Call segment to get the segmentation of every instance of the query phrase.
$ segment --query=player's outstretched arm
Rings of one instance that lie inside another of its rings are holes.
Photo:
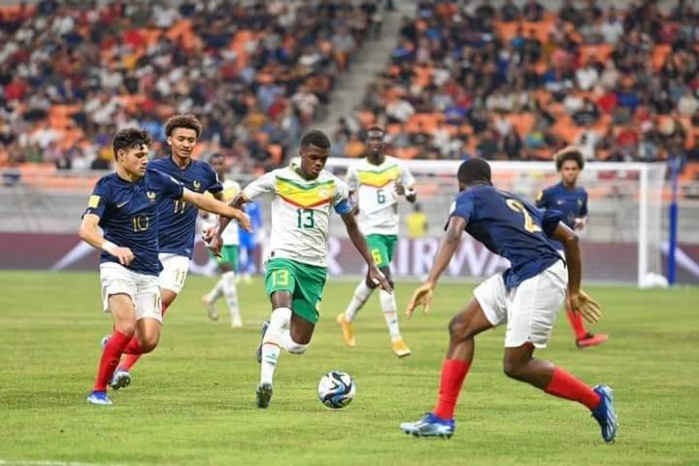
[[[79,231],[80,238],[96,249],[101,249],[110,254],[118,258],[121,265],[128,266],[133,260],[135,256],[129,248],[119,246],[103,238],[99,230],[99,224],[100,218],[98,215],[88,213],[83,216]]]
[[[598,321],[601,316],[601,311],[598,303],[581,290],[582,262],[578,235],[561,221],[553,232],[552,237],[560,242],[563,246],[567,264],[568,274],[568,294],[569,308],[575,312],[581,312],[584,318],[589,322],[593,323]]]
[[[451,216],[447,225],[446,231],[440,242],[439,248],[430,271],[426,280],[422,285],[415,290],[406,310],[406,317],[411,318],[415,310],[419,306],[424,306],[424,313],[428,313],[433,294],[434,289],[440,277],[450,262],[461,241],[461,236],[465,228],[467,223],[464,218],[457,216]]]
[[[221,255],[222,242],[221,235],[232,219],[223,216],[219,216],[217,223],[214,227],[204,230],[203,235],[203,239],[213,253],[217,256]],[[229,206],[242,211],[243,205],[247,202],[245,197],[241,191],[229,204]]]
[[[251,231],[251,226],[249,217],[243,211],[226,204],[208,196],[185,189],[184,188],[182,198],[184,201],[195,205],[199,208],[208,212],[217,214],[221,216],[237,220],[242,228],[243,228],[247,231]]]
[[[340,215],[345,225],[349,236],[355,247],[362,256],[369,267],[369,275],[371,279],[378,283],[381,288],[391,293],[393,290],[390,284],[386,278],[376,265],[367,245],[366,241],[357,224],[353,213],[351,211]]]

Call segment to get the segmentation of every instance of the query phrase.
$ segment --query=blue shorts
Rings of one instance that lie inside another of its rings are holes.
[[[240,248],[251,250],[255,248],[256,245],[255,236],[256,235],[249,233],[241,231],[239,235]]]

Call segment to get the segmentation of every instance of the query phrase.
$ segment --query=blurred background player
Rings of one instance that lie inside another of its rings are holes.
[[[556,211],[543,212],[513,195],[492,187],[490,166],[483,159],[470,159],[460,166],[457,176],[460,193],[457,197],[427,280],[413,294],[406,312],[409,318],[417,306],[422,305],[427,313],[438,280],[461,243],[464,230],[491,251],[508,259],[512,267],[485,280],[474,291],[474,297],[463,311],[455,316],[449,324],[450,344],[442,368],[438,402],[433,411],[417,422],[401,424],[401,429],[411,435],[425,437],[451,437],[455,429],[454,412],[460,391],[473,359],[477,334],[506,323],[504,361],[504,373],[513,379],[531,384],[551,395],[581,403],[589,409],[599,424],[604,442],[611,442],[615,438],[617,427],[611,389],[604,385],[591,388],[561,368],[549,362],[533,358],[534,349],[546,347],[566,293],[574,308],[593,321],[600,317],[599,306],[580,289],[582,267],[577,235],[562,222],[561,213]],[[562,242],[565,253],[565,262],[551,242],[550,236]]]
[[[427,236],[429,225],[427,216],[422,210],[420,203],[415,202],[413,205],[413,211],[406,216],[405,221],[408,239],[419,239]]]
[[[214,256],[217,262],[222,275],[216,284],[209,293],[202,297],[202,301],[206,308],[210,320],[218,320],[219,316],[214,304],[221,296],[225,296],[231,317],[231,327],[236,328],[242,327],[242,320],[239,308],[236,284],[239,260],[239,235],[240,229],[236,222],[231,222],[221,234],[223,244],[220,256]],[[223,187],[223,200],[229,204],[240,192],[240,184],[228,178],[224,154],[217,153],[212,156],[210,160],[211,165],[218,175],[219,180]],[[201,212],[207,228],[215,228],[218,218],[205,212]]]
[[[269,406],[273,392],[273,379],[281,349],[293,354],[304,354],[308,348],[319,316],[319,308],[327,276],[327,247],[332,210],[341,216],[351,240],[366,262],[369,268],[368,276],[390,292],[390,284],[375,264],[365,240],[356,223],[349,198],[349,192],[345,183],[324,169],[330,150],[330,141],[322,131],[312,130],[303,136],[300,149],[300,163],[270,172],[247,185],[233,203],[236,208],[264,194],[272,194],[272,211],[271,242],[265,278],[265,288],[273,308],[270,320],[263,325],[261,345],[258,349],[258,361],[261,365],[260,381],[256,393],[258,407],[265,408]],[[227,221],[221,218],[217,234],[211,240],[211,246],[215,253],[220,246],[220,232],[226,227]]]
[[[536,206],[548,210],[556,210],[563,213],[563,222],[570,228],[574,230],[581,230],[585,228],[588,214],[587,200],[588,195],[585,189],[577,185],[578,178],[584,167],[584,157],[577,147],[569,147],[555,154],[554,159],[557,171],[561,174],[561,181],[557,184],[545,189],[537,197]],[[580,348],[599,345],[607,341],[609,335],[603,334],[592,334],[586,328],[581,314],[572,309],[568,308],[566,312],[569,321],[575,333],[576,345]],[[553,244],[562,255],[564,245],[553,239]]]
[[[106,387],[116,368],[122,354],[139,355],[152,351],[158,344],[162,320],[161,295],[158,276],[162,269],[158,256],[159,211],[164,199],[174,199],[196,205],[202,209],[239,219],[246,217],[241,211],[191,191],[169,176],[147,167],[151,140],[147,131],[138,129],[123,129],[116,134],[113,145],[117,168],[116,172],[103,177],[97,182],[89,201],[80,228],[80,238],[101,251],[100,277],[104,310],[112,314],[115,330],[105,343],[94,387],[87,399],[91,404],[104,405],[112,404],[106,393]]]
[[[416,201],[415,181],[409,170],[398,159],[384,155],[384,130],[379,127],[373,127],[368,130],[366,144],[369,151],[363,160],[348,169],[347,182],[351,195],[356,198],[355,214],[359,214],[359,223],[375,262],[393,287],[390,267],[397,241],[399,228],[398,197],[403,195],[411,204]],[[345,312],[339,315],[336,320],[341,325],[344,342],[351,347],[357,346],[352,323],[356,315],[370,297],[377,285],[368,276],[359,283]],[[392,343],[392,349],[398,357],[410,356],[410,350],[404,342],[400,333],[395,294],[381,290],[380,295],[380,305],[388,328]]]
[[[241,230],[239,235],[240,247],[240,263],[239,268],[240,272],[237,278],[238,282],[242,281],[247,284],[252,283],[252,274],[256,272],[256,253],[257,247],[263,245],[265,236],[262,211],[259,202],[249,202],[244,205],[245,211],[248,215],[251,221],[252,231],[248,232]]]
[[[163,267],[159,278],[162,300],[163,316],[182,290],[184,286],[193,252],[196,229],[197,209],[180,199],[162,201],[158,203],[159,227],[158,231],[159,253],[158,257]],[[200,193],[209,192],[218,200],[222,199],[222,187],[215,172],[207,163],[192,159],[192,154],[203,129],[199,121],[194,115],[174,115],[165,122],[166,140],[171,149],[171,156],[151,161],[150,168],[169,175],[191,191]],[[112,388],[117,389],[128,386],[131,382],[130,371],[140,358],[138,354],[126,356],[117,369],[111,382]]]

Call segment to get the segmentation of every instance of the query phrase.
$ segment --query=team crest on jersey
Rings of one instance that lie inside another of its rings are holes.
[[[201,182],[197,180],[194,180],[193,185],[194,189],[197,191],[199,191],[201,188]]]
[[[156,198],[156,193],[152,191],[147,191],[146,195],[151,202],[155,202]]]

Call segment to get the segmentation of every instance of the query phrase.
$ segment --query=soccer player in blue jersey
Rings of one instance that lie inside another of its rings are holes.
[[[461,242],[462,232],[467,232],[491,251],[509,259],[511,268],[484,281],[474,291],[474,296],[465,309],[454,317],[449,325],[450,343],[442,368],[438,402],[433,411],[418,421],[400,424],[406,434],[424,437],[451,437],[455,429],[454,412],[458,396],[473,359],[476,334],[506,323],[504,362],[504,371],[507,376],[530,384],[552,395],[579,402],[588,408],[601,427],[603,439],[609,443],[615,438],[617,427],[611,389],[604,384],[591,388],[560,367],[533,357],[534,349],[546,347],[557,314],[566,294],[570,303],[589,320],[594,321],[600,317],[599,305],[581,290],[581,260],[577,235],[562,222],[560,213],[555,211],[542,212],[514,195],[492,187],[490,165],[481,159],[471,159],[461,164],[457,175],[460,193],[456,198],[443,238],[426,282],[415,291],[405,313],[411,317],[416,307],[421,306],[428,312],[436,284]],[[562,242],[565,253],[565,262],[550,241],[550,237]]]
[[[163,267],[159,277],[163,316],[183,289],[193,252],[198,212],[197,208],[179,199],[167,199],[158,203],[159,227],[158,233],[159,247],[159,259]],[[200,193],[209,192],[218,200],[222,200],[222,186],[215,171],[207,163],[192,159],[192,153],[202,131],[202,125],[194,115],[174,115],[165,122],[166,141],[171,148],[171,156],[151,161],[150,168],[169,175],[191,191]],[[110,384],[115,389],[124,388],[131,383],[130,371],[140,358],[139,354],[126,355],[119,365]]]
[[[190,190],[163,173],[147,168],[149,148],[151,140],[147,131],[138,129],[123,129],[116,134],[112,145],[118,169],[98,181],[90,198],[80,226],[80,237],[93,247],[102,250],[100,269],[103,309],[112,313],[114,330],[104,347],[95,384],[88,398],[89,403],[101,405],[112,404],[106,393],[106,387],[114,372],[122,354],[140,354],[152,351],[158,343],[162,319],[158,278],[162,268],[158,256],[159,203],[166,199],[175,199],[195,205],[201,209],[239,220],[246,220],[246,215],[239,210]]]
[[[588,213],[587,202],[588,196],[585,189],[576,185],[579,176],[584,167],[584,159],[581,152],[576,147],[569,147],[557,153],[554,157],[556,168],[561,177],[560,183],[543,190],[536,199],[536,206],[547,210],[556,210],[563,213],[563,222],[570,228],[574,230],[580,230],[585,227]],[[576,345],[580,348],[599,345],[608,340],[608,334],[592,334],[586,328],[581,314],[572,309],[568,308],[566,313],[569,321],[575,333]],[[553,240],[555,247],[562,253],[564,248],[560,242]]]
[[[259,202],[250,202],[244,206],[246,212],[250,218],[252,228],[252,232],[240,231],[239,239],[240,247],[240,271],[242,276],[242,280],[246,283],[251,283],[252,279],[251,275],[256,267],[254,262],[256,246],[264,240],[264,232],[262,212]]]

